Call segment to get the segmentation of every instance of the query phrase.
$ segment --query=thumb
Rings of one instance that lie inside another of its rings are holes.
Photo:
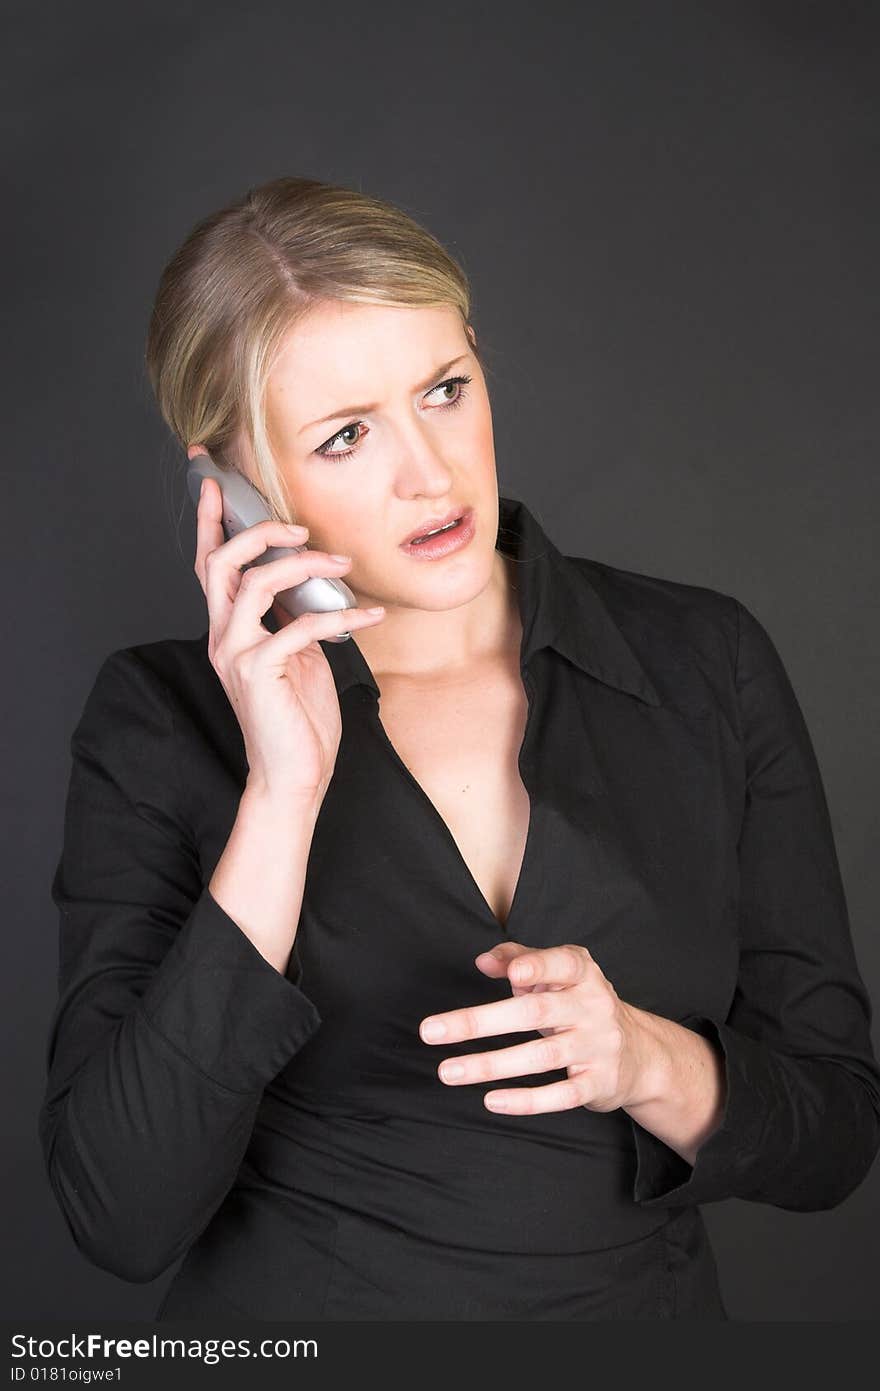
[[[529,949],[522,944],[511,940],[505,939],[486,952],[480,953],[475,959],[475,964],[478,968],[494,978],[502,978],[507,976],[509,967],[512,961]]]

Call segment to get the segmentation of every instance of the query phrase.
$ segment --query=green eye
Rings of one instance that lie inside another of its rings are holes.
[[[349,458],[355,453],[360,441],[356,441],[351,448],[341,451],[335,451],[330,447],[350,431],[357,430],[363,425],[364,421],[356,421],[345,426],[327,441],[316,449],[316,454],[328,459],[339,461]],[[448,379],[431,389],[428,395],[449,386],[459,386],[460,389],[454,399],[444,402],[440,409],[453,409],[461,405],[468,393],[465,388],[473,379],[469,376],[456,376]]]

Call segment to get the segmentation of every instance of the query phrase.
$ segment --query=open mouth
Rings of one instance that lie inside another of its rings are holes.
[[[437,536],[445,534],[468,521],[472,514],[473,508],[465,505],[458,514],[451,508],[443,517],[437,518],[436,523],[427,527],[424,531],[414,534],[400,543],[404,547],[416,544],[425,544]]]
[[[460,549],[474,539],[475,529],[473,508],[468,507],[456,518],[419,536],[401,544],[401,549],[412,556],[421,556],[425,558],[438,559]]]
[[[429,532],[420,537],[414,539],[409,544],[416,545],[420,545],[434,537],[453,530],[461,524],[463,517],[459,517],[458,519],[442,527]]]

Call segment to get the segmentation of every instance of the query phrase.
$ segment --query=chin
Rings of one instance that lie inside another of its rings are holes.
[[[472,543],[467,555],[451,556],[444,560],[419,562],[403,556],[408,572],[406,584],[400,587],[400,602],[405,606],[440,611],[467,603],[478,596],[490,582],[494,568],[496,549],[483,547],[476,551]]]

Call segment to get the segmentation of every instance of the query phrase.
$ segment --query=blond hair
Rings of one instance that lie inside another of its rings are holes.
[[[282,177],[247,191],[242,198],[199,220],[165,267],[159,280],[146,340],[145,365],[162,417],[185,449],[192,443],[202,443],[219,467],[241,467],[236,442],[247,438],[253,453],[253,479],[277,520],[294,521],[292,500],[287,495],[269,441],[265,419],[266,385],[283,339],[292,326],[318,304],[329,301],[400,306],[451,307],[458,310],[466,329],[470,318],[470,285],[465,271],[432,234],[396,206],[356,190],[306,178]],[[470,346],[480,362],[473,338]]]

